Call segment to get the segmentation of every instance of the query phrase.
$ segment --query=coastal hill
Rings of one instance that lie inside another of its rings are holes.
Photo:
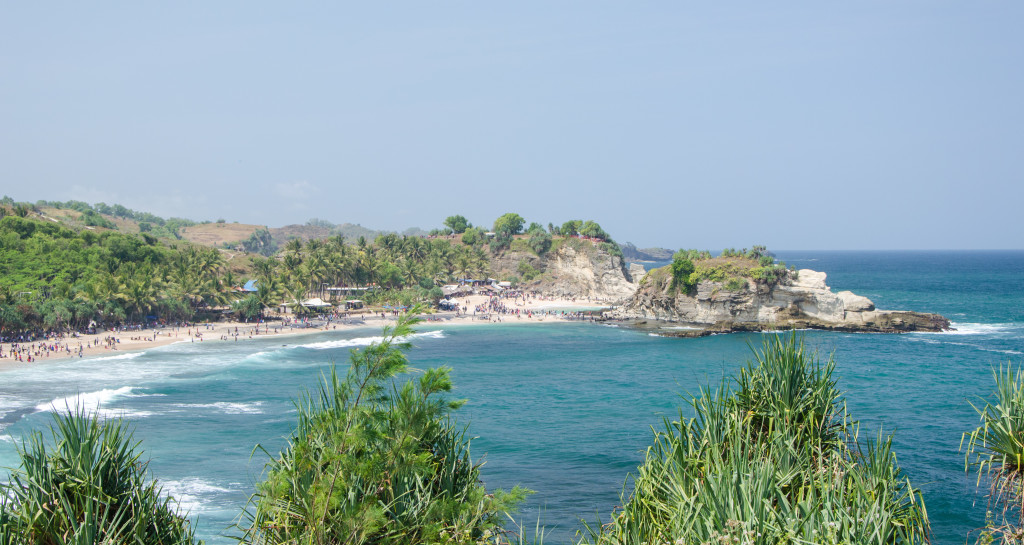
[[[469,279],[493,279],[548,296],[618,305],[605,317],[644,325],[649,322],[683,324],[695,329],[674,329],[674,334],[692,336],[719,332],[797,327],[851,331],[932,331],[948,329],[950,322],[938,315],[878,310],[871,301],[848,292],[832,293],[822,272],[789,270],[762,246],[740,251],[728,249],[715,258],[707,251],[676,252],[671,265],[646,273],[637,264],[627,270],[623,249],[593,220],[570,220],[561,225],[532,223],[527,227],[521,216],[511,212],[496,219],[492,227],[472,227],[462,215],[445,218],[445,228],[426,234],[379,234],[366,228],[318,220],[278,228],[225,222],[199,222],[178,218],[162,218],[116,205],[57,202],[17,203],[0,201],[0,218],[0,233],[7,237],[0,253],[0,304],[14,309],[6,327],[16,330],[37,328],[46,323],[84,323],[159,315],[188,319],[226,309],[247,317],[284,303],[326,295],[324,286],[374,286],[363,298],[371,305],[436,304],[443,295],[441,287]],[[239,300],[239,286],[256,277],[267,289]],[[71,308],[83,301],[96,306],[69,312],[55,306],[58,299]],[[127,286],[146,286],[145,297],[128,294]],[[354,238],[341,234],[346,228],[359,235]],[[648,257],[665,257],[660,250]]]
[[[651,327],[650,321],[690,326],[686,329],[661,330],[662,334],[673,336],[700,336],[723,332],[802,328],[857,332],[882,332],[941,331],[950,329],[950,322],[941,315],[906,311],[879,310],[868,298],[846,291],[833,293],[826,283],[826,273],[807,269],[793,270],[756,251],[712,258],[708,255],[677,256],[672,265],[653,270],[642,279],[636,292],[623,306],[605,314],[608,319],[625,320],[637,325]]]
[[[621,256],[609,245],[572,237],[556,237],[550,249],[539,254],[523,244],[513,243],[508,251],[493,254],[490,262],[491,272],[498,278],[518,276],[520,287],[549,296],[561,298],[581,298],[613,304],[625,302],[633,295],[637,287]]]
[[[622,252],[624,259],[632,261],[664,261],[671,260],[673,255],[673,251],[669,249],[656,247],[646,248],[637,248],[634,244],[627,242],[621,246]]]

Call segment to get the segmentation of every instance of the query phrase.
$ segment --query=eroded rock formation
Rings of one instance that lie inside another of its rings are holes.
[[[605,314],[606,318],[642,323],[648,321],[668,322],[695,326],[695,329],[674,333],[683,336],[695,336],[721,332],[772,329],[809,328],[848,331],[890,332],[939,331],[950,329],[949,321],[940,315],[905,311],[878,310],[868,298],[847,291],[833,293],[826,284],[826,273],[805,269],[794,273],[790,272],[777,282],[769,284],[746,279],[746,284],[738,289],[728,290],[723,282],[701,281],[692,295],[673,289],[668,274],[651,274],[644,278],[634,295],[622,306]]]

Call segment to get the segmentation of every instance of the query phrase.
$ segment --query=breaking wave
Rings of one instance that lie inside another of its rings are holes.
[[[363,346],[367,346],[371,344],[380,342],[385,339],[381,336],[373,336],[369,337],[361,337],[349,339],[326,341],[297,345],[296,347],[320,350],[328,349]],[[442,339],[446,337],[443,330],[432,331],[414,334],[403,340],[410,340],[416,338],[427,338]]]
[[[107,389],[65,397],[55,398],[49,402],[40,404],[35,407],[37,411],[48,412],[59,412],[69,410],[79,410],[89,414],[95,414],[103,418],[127,417],[143,418],[153,415],[148,411],[140,411],[123,408],[109,408],[104,406],[120,398],[141,397],[149,394],[132,394],[133,387],[128,386],[115,389]]]
[[[158,482],[163,487],[163,494],[173,499],[173,503],[177,503],[180,510],[184,513],[194,514],[202,512],[212,496],[219,494],[233,493],[238,491],[222,487],[200,478],[191,477],[180,480],[162,480]]]

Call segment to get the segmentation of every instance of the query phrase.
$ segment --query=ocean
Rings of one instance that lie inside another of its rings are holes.
[[[537,521],[548,527],[549,543],[572,542],[581,520],[605,520],[617,504],[663,417],[676,418],[685,394],[735,373],[748,359],[763,334],[733,334],[694,339],[669,339],[638,331],[587,323],[507,323],[490,325],[422,325],[409,355],[414,368],[451,366],[457,397],[469,400],[455,417],[469,427],[475,460],[484,460],[483,476],[489,488],[522,485],[536,491],[517,516],[531,533]],[[956,332],[894,335],[801,332],[823,359],[832,354],[851,415],[860,421],[862,438],[894,433],[894,450],[905,473],[923,492],[936,544],[960,544],[985,521],[985,497],[978,493],[976,476],[965,471],[960,436],[979,424],[971,402],[980,403],[993,391],[992,369],[1004,363],[1021,364],[1024,351],[1024,251],[792,252],[777,252],[786,263],[826,272],[833,291],[849,290],[872,299],[879,308],[938,312],[953,321]],[[228,543],[231,529],[261,473],[267,457],[255,445],[276,454],[295,424],[293,400],[333,363],[345,365],[349,349],[372,341],[380,330],[366,329],[240,342],[181,343],[140,352],[46,364],[0,373],[0,468],[17,465],[14,441],[49,425],[51,412],[79,402],[107,417],[124,417],[132,422],[154,475],[190,514],[207,543]]]

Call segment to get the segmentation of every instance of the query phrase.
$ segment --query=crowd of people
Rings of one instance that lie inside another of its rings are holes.
[[[520,320],[524,317],[528,319],[551,317],[568,320],[594,320],[594,314],[589,311],[578,311],[539,309],[533,307],[540,301],[553,301],[550,297],[534,292],[508,290],[492,295],[482,302],[474,305],[468,298],[463,304],[456,303],[455,308],[456,316],[466,315],[475,320],[482,319],[494,322],[499,322],[512,317]],[[575,303],[575,298],[569,301]]]
[[[87,330],[71,332],[63,331],[47,331],[0,337],[0,360],[30,362],[51,358],[83,357],[88,349],[94,353],[99,349],[117,351],[124,339],[132,350],[140,344],[180,338],[194,343],[212,339],[236,342],[240,339],[308,330],[336,330],[338,325],[364,325],[367,318],[378,318],[382,321],[397,319],[403,309],[390,307],[379,311],[355,312],[338,310],[303,316],[287,315],[238,323],[182,322],[169,323],[158,321],[120,325],[106,329],[97,329],[94,325]],[[549,317],[567,320],[594,320],[596,314],[589,311],[536,308],[543,302],[575,304],[576,299],[565,300],[552,298],[539,293],[513,290],[507,290],[497,293],[475,294],[463,300],[457,296],[444,307],[453,310],[456,318],[500,322],[512,319],[542,319]],[[426,319],[447,320],[454,316],[442,313],[428,315]]]

